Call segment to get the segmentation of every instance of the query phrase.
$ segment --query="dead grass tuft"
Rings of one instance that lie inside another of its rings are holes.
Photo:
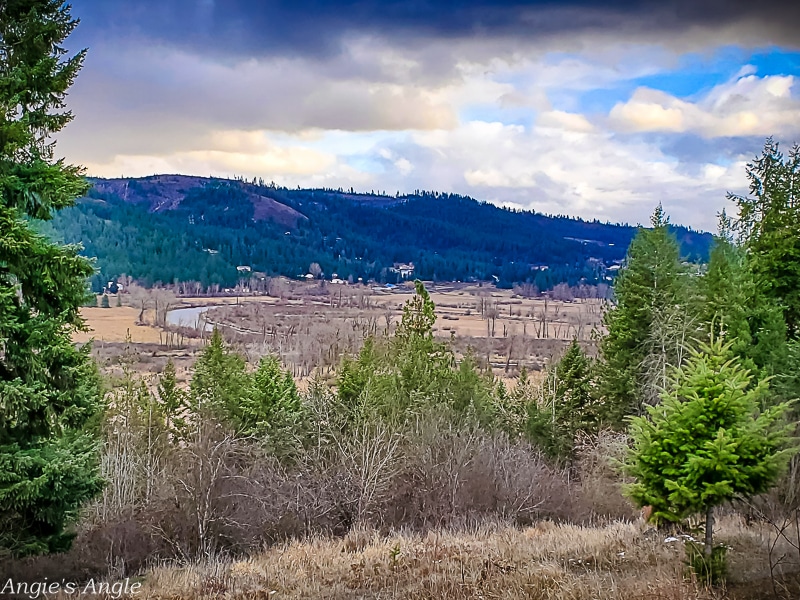
[[[601,528],[542,522],[523,530],[502,523],[483,523],[470,528],[437,530],[425,533],[399,532],[384,536],[363,527],[340,539],[314,537],[281,545],[248,559],[236,561],[221,559],[179,567],[158,567],[145,576],[144,598],[330,598],[402,598],[447,600],[485,598],[563,600],[707,600],[750,597],[723,590],[702,590],[686,574],[682,542],[666,543],[662,534],[654,534],[641,523],[615,522]],[[740,577],[758,577],[761,572],[746,565],[763,565],[765,548],[761,530],[746,526],[737,518],[725,518],[720,521],[720,539],[733,545],[731,571]]]

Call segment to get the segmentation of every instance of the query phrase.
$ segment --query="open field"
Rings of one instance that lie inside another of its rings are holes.
[[[447,338],[452,333],[458,336],[480,338],[504,338],[516,336],[529,336],[536,339],[570,340],[574,337],[588,341],[594,328],[601,327],[603,301],[590,298],[567,301],[545,298],[524,298],[509,290],[460,284],[429,284],[428,291],[436,307],[437,321],[435,332]],[[277,320],[284,316],[309,315],[331,319],[352,319],[360,316],[377,330],[390,328],[399,321],[403,305],[414,292],[410,284],[389,290],[359,286],[342,286],[295,283],[290,292],[278,298],[259,296],[243,296],[236,299],[226,298],[221,301],[213,298],[184,298],[182,303],[194,306],[203,304],[247,307],[254,304],[277,307],[275,313],[269,316]],[[247,312],[234,313],[218,311],[212,321],[254,330],[257,323],[247,322]],[[277,312],[279,306],[284,312]]]
[[[617,522],[595,527],[541,522],[524,530],[496,523],[459,530],[438,530],[425,533],[393,533],[388,535],[357,528],[341,539],[317,537],[280,544],[248,560],[219,559],[181,567],[156,567],[144,575],[141,598],[283,598],[370,599],[409,598],[450,600],[480,598],[576,600],[631,600],[748,599],[771,598],[776,590],[781,598],[793,597],[795,583],[776,572],[775,588],[769,576],[768,543],[771,534],[762,526],[746,526],[737,516],[721,519],[720,539],[730,546],[728,589],[704,589],[686,573],[684,538],[672,538],[640,523]]]
[[[138,344],[160,344],[164,334],[159,329],[153,326],[137,324],[138,311],[134,307],[122,306],[123,307],[99,308],[81,308],[81,314],[84,318],[89,328],[89,332],[79,332],[73,338],[75,342],[85,343],[92,339],[100,343],[124,343],[129,335],[131,343]]]
[[[147,357],[150,364],[138,370],[157,372],[168,355],[189,365],[196,350],[201,347],[208,329],[215,326],[253,362],[266,353],[278,354],[302,384],[316,368],[330,373],[345,354],[356,353],[367,336],[391,334],[401,320],[403,304],[414,295],[411,282],[393,289],[277,279],[271,284],[270,295],[178,297],[164,290],[139,290],[134,294],[122,294],[123,307],[116,307],[116,298],[111,298],[111,308],[85,308],[81,310],[91,331],[74,336],[77,343],[95,339],[95,352],[103,365],[119,356],[129,336],[140,357]],[[538,371],[574,337],[582,341],[591,354],[594,350],[593,331],[600,330],[604,301],[593,298],[558,300],[544,297],[528,298],[512,291],[471,284],[428,284],[428,289],[436,307],[435,335],[451,341],[458,356],[471,352],[485,368],[488,364],[499,378],[515,378],[521,368]],[[144,323],[137,322],[141,312]]]
[[[343,353],[357,352],[364,338],[370,335],[390,335],[401,321],[403,304],[412,296],[413,288],[409,285],[391,290],[312,284],[295,284],[278,297],[241,297],[236,304],[215,302],[204,315],[205,324],[219,327],[227,337],[248,347],[253,354],[278,353],[299,378],[308,376],[313,368],[331,369],[337,365]],[[539,370],[575,336],[593,352],[593,331],[601,328],[603,301],[596,299],[561,301],[544,298],[524,298],[508,290],[453,284],[428,286],[436,307],[437,321],[433,332],[441,338],[451,340],[458,355],[472,352],[484,366],[490,365],[498,376],[515,375],[523,365],[527,370]],[[201,304],[187,298],[182,303],[194,306]]]

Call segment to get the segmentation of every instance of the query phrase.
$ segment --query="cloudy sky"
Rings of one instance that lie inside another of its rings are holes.
[[[90,48],[86,63],[68,99],[76,118],[59,138],[59,152],[97,177],[139,176],[160,173],[258,177],[287,186],[319,186],[406,192],[421,189],[457,192],[504,205],[630,223],[645,222],[659,201],[676,222],[713,230],[727,191],[746,191],[744,167],[771,134],[787,148],[800,139],[800,6],[737,0],[488,1],[420,0],[293,0],[72,0],[73,12],[82,22],[67,44],[70,49]]]

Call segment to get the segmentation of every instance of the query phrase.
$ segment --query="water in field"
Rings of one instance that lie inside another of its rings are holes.
[[[196,307],[178,308],[169,311],[166,316],[167,324],[182,327],[190,327],[196,329],[202,328],[206,331],[213,331],[213,324],[206,322],[205,317],[205,313],[212,308],[216,308],[216,306],[200,306]]]

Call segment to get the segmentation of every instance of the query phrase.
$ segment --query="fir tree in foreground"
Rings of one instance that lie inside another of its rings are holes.
[[[776,482],[793,451],[788,446],[790,428],[785,425],[784,415],[790,409],[787,402],[760,412],[758,406],[769,388],[766,379],[751,387],[751,377],[731,351],[730,345],[717,338],[693,351],[685,366],[675,372],[670,389],[662,395],[662,404],[648,408],[648,416],[633,418],[631,425],[632,445],[627,466],[628,474],[636,478],[636,482],[627,488],[628,495],[640,507],[653,506],[652,519],[676,523],[700,512],[706,516],[706,556],[710,557],[713,547],[713,508],[738,497],[750,497],[768,490]]]
[[[90,261],[78,255],[78,247],[58,245],[35,233],[31,221],[51,219],[54,211],[73,205],[74,199],[88,190],[79,168],[54,159],[54,143],[49,139],[73,118],[64,108],[64,99],[83,62],[84,51],[68,59],[60,44],[78,24],[70,17],[69,7],[52,0],[6,0],[0,10],[0,248],[0,552],[25,555],[64,550],[70,545],[69,525],[76,520],[82,504],[99,493],[103,486],[99,471],[97,418],[101,408],[98,378],[87,347],[78,350],[71,342],[71,334],[83,326],[78,309],[87,302],[86,281],[93,271]]]

